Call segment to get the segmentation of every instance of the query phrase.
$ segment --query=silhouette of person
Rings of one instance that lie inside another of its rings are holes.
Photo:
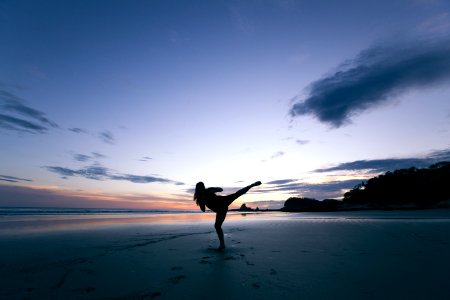
[[[216,218],[214,226],[218,236],[220,243],[218,250],[222,250],[225,249],[224,236],[223,231],[221,227],[226,217],[229,205],[238,198],[246,193],[253,187],[261,185],[260,181],[256,182],[243,188],[232,194],[224,196],[216,195],[217,192],[221,192],[224,190],[222,188],[216,187],[205,188],[204,182],[197,182],[194,196],[194,200],[203,212],[205,212],[205,206],[207,207],[216,213]]]

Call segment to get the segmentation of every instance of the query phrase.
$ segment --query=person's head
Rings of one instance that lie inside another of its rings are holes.
[[[203,201],[204,195],[205,190],[206,190],[205,186],[203,182],[198,182],[196,185],[194,196],[194,200],[198,206],[200,201]]]

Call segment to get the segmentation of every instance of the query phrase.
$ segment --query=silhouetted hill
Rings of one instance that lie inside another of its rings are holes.
[[[250,211],[254,211],[254,209],[250,207],[247,207],[245,203],[243,203],[239,209],[239,211],[245,211],[243,212]]]
[[[413,206],[419,208],[427,208],[435,205],[442,201],[450,200],[450,162],[441,162],[426,168],[418,169],[414,167],[407,169],[402,169],[380,175],[358,185],[348,192],[344,194],[344,205],[348,206],[363,205],[367,205],[373,207],[398,206]]]
[[[292,197],[287,200],[281,210],[289,212],[302,212],[351,210],[364,209],[416,209],[436,207],[440,204],[444,207],[450,206],[450,162],[441,162],[426,168],[418,169],[414,167],[407,169],[401,169],[380,175],[358,185],[344,195],[343,201],[328,199],[321,201],[315,199]]]

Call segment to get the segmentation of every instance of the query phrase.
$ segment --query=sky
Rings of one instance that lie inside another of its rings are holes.
[[[0,207],[83,207],[154,209],[197,209],[191,198],[195,184],[202,180],[206,186],[223,187],[225,195],[258,180],[264,183],[232,204],[264,208],[280,208],[288,197],[341,198],[344,193],[362,181],[385,172],[401,168],[424,167],[450,158],[450,2],[445,0],[349,0],[147,1],[41,1],[1,0],[0,6]]]

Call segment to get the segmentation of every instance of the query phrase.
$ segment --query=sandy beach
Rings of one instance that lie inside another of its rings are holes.
[[[3,216],[0,220],[0,298],[5,299],[450,299],[450,287],[448,283],[448,272],[450,268],[450,210],[428,210],[396,212],[287,213],[231,214],[223,226],[228,249],[222,252],[215,251],[218,241],[212,225],[214,216],[210,214],[186,214],[155,216],[142,215],[108,216]]]

